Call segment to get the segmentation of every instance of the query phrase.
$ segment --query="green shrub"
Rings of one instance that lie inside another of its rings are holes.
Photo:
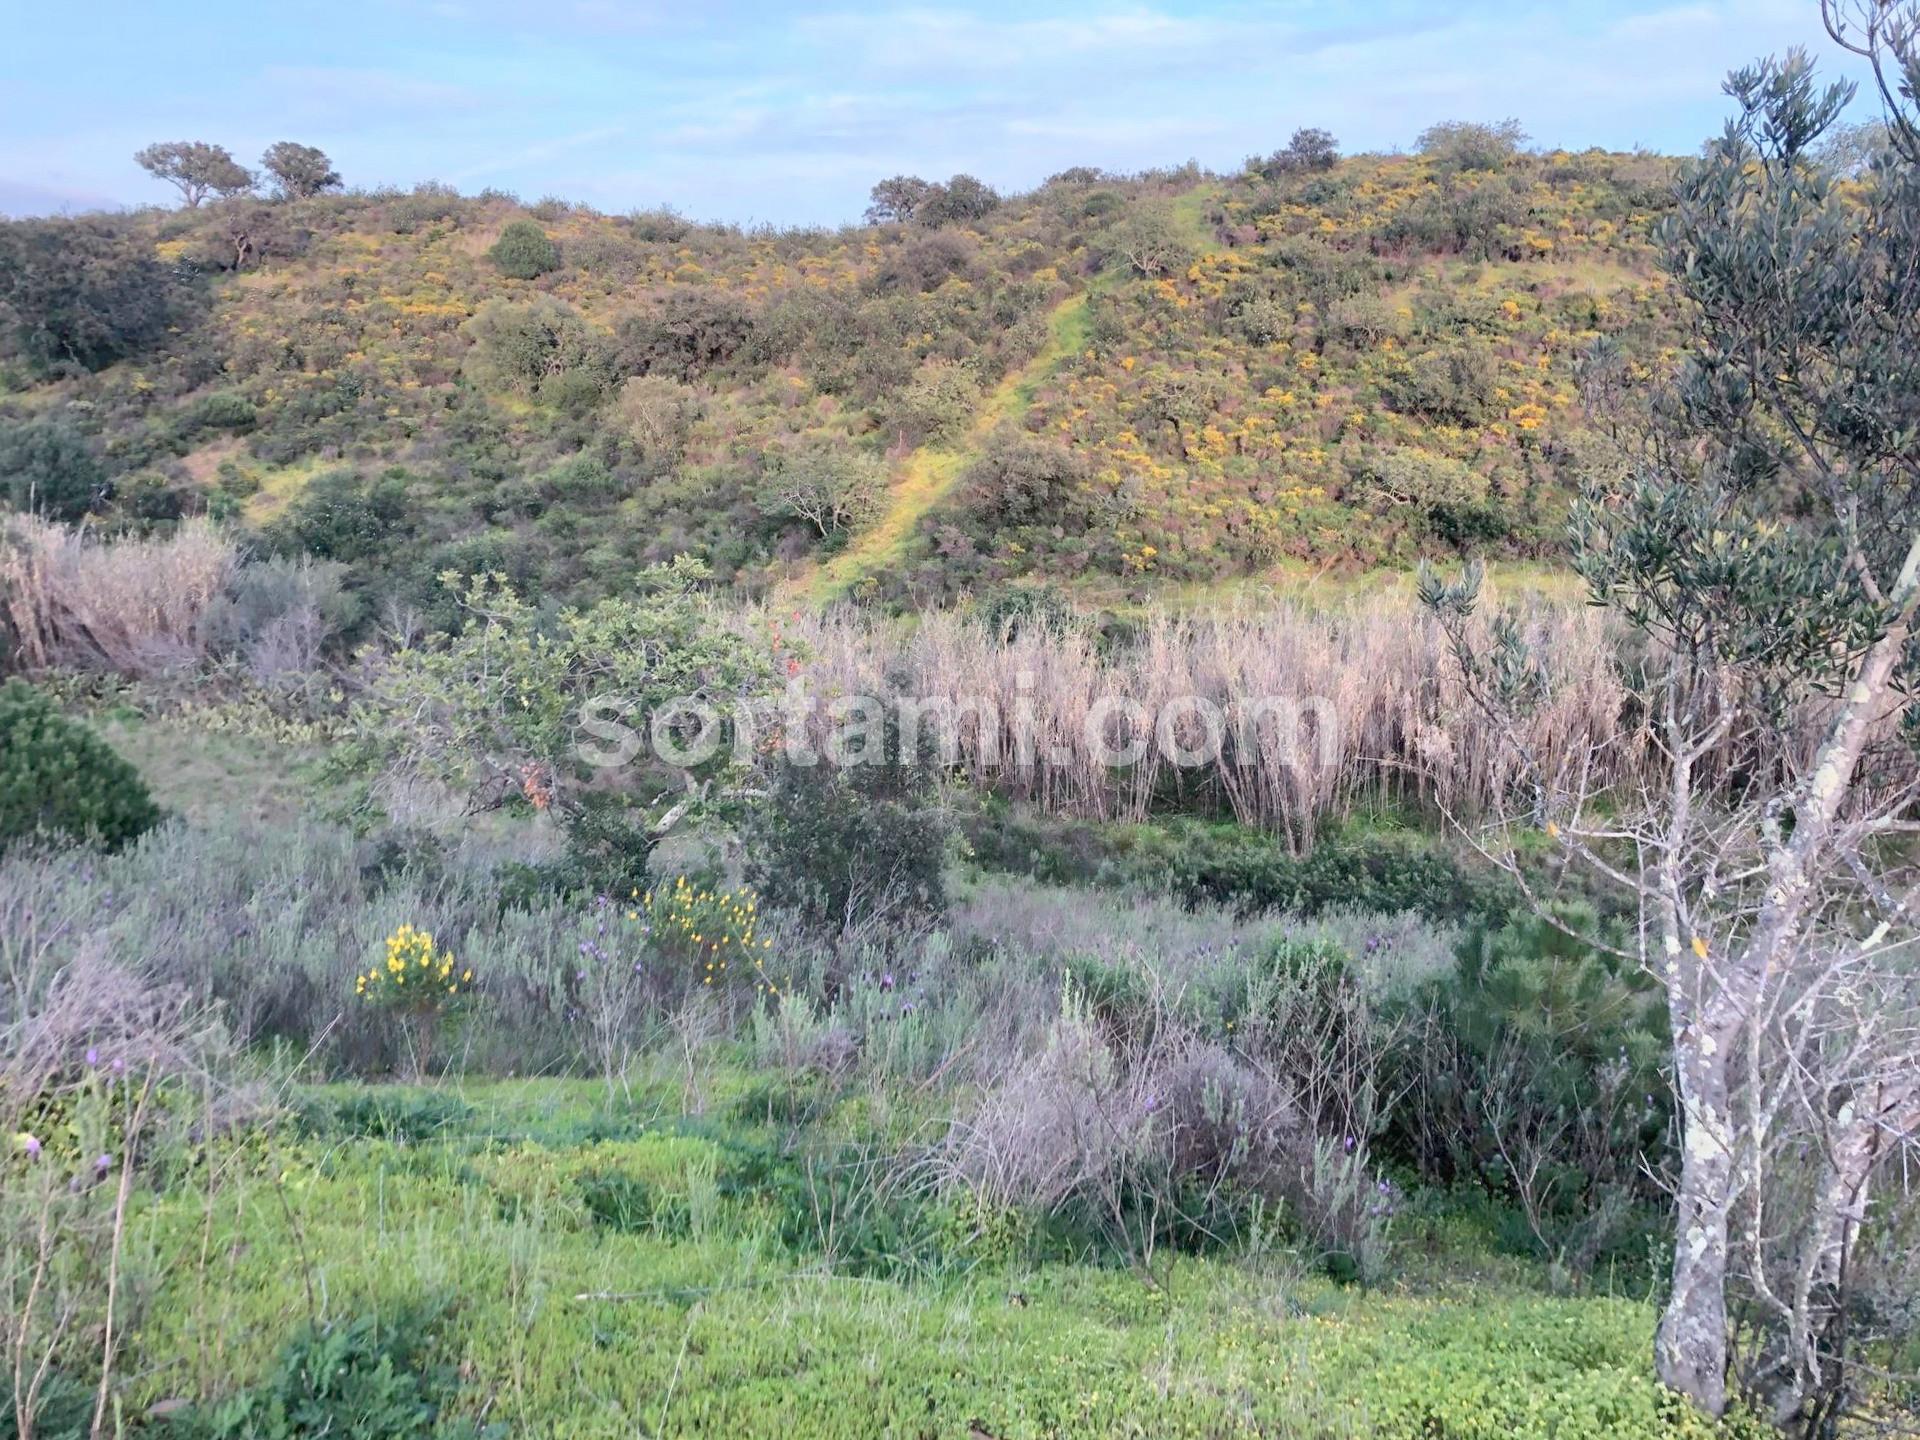
[[[1062,635],[1072,629],[1079,617],[1072,604],[1059,590],[1043,584],[1015,584],[999,589],[979,601],[975,612],[981,623],[997,634],[1013,639],[1031,631]]]
[[[0,847],[40,834],[96,843],[112,851],[157,825],[161,816],[138,772],[86,726],[63,716],[50,698],[17,677],[0,686]]]
[[[1305,856],[1293,856],[1275,839],[1250,832],[1195,827],[1174,858],[1174,888],[1192,902],[1213,902],[1250,914],[1270,910],[1312,915],[1340,907],[1385,913],[1413,910],[1439,922],[1507,912],[1513,902],[1506,886],[1493,877],[1467,871],[1447,852],[1411,837],[1372,835],[1359,840],[1325,839]]]
[[[159,261],[150,240],[134,232],[121,216],[95,215],[0,222],[0,332],[34,372],[49,373],[75,364],[94,371],[163,342],[171,326],[188,321],[195,299],[182,272]]]
[[[947,820],[926,801],[903,766],[855,765],[844,771],[820,764],[785,766],[776,778],[769,798],[748,820],[746,849],[751,857],[748,880],[768,905],[790,911],[818,930],[850,928],[874,919],[897,920],[937,914],[945,909],[944,869]]]
[[[321,1102],[308,1103],[298,1114],[300,1129],[319,1136],[373,1139],[407,1143],[430,1141],[458,1129],[472,1117],[473,1108],[453,1095],[431,1090],[413,1091],[395,1087],[351,1090],[330,1106]]]
[[[61,520],[77,520],[99,506],[110,489],[106,474],[85,437],[63,422],[32,421],[18,424],[0,423],[0,505]]]
[[[560,251],[554,241],[533,221],[522,219],[510,222],[502,231],[498,239],[488,252],[488,258],[503,274],[511,278],[530,280],[558,269],[561,263]]]
[[[938,1263],[938,1228],[941,1219],[925,1195],[903,1182],[896,1156],[885,1150],[852,1145],[822,1146],[786,1153],[736,1142],[727,1147],[733,1158],[718,1172],[716,1190],[721,1198],[767,1215],[783,1246],[794,1256],[818,1256],[825,1265],[848,1274],[902,1277]]]
[[[986,870],[1027,875],[1048,885],[1138,886],[1150,892],[1165,892],[1182,839],[1170,829],[1153,825],[1115,825],[1076,820],[1058,820],[1017,809],[990,796],[965,817],[965,835],[973,860]]]
[[[598,1172],[580,1177],[578,1184],[580,1199],[588,1215],[597,1227],[613,1233],[647,1233],[655,1230],[662,1215],[662,1196],[642,1177],[616,1172]]]
[[[383,1325],[372,1317],[363,1317],[301,1331],[286,1345],[272,1373],[261,1384],[215,1405],[190,1429],[211,1440],[410,1440],[450,1433],[438,1423],[441,1406],[452,1389],[452,1375],[425,1365],[423,1326],[403,1321]]]
[[[331,471],[314,477],[267,531],[268,540],[277,550],[296,551],[349,564],[376,558],[414,519],[406,472],[395,467],[376,479],[365,479],[351,470]]]
[[[246,396],[232,391],[218,391],[203,397],[193,408],[190,419],[195,428],[241,431],[253,428],[258,419],[255,407]]]

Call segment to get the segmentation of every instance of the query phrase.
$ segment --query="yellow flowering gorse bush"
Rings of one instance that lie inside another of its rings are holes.
[[[723,984],[730,978],[752,973],[758,990],[773,994],[780,993],[764,964],[773,943],[758,934],[757,898],[746,888],[717,890],[697,887],[682,876],[673,884],[637,895],[638,909],[629,912],[630,920],[646,920],[655,948],[666,957],[687,963],[704,986]]]
[[[459,967],[452,950],[438,946],[430,933],[405,923],[386,939],[384,960],[355,977],[355,995],[370,1004],[416,1010],[445,1010],[472,986],[473,969]]]

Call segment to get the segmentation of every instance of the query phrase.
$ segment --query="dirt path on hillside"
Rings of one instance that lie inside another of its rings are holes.
[[[923,518],[944,501],[988,437],[1001,423],[1020,419],[1030,407],[1040,386],[1066,359],[1084,349],[1088,342],[1088,308],[1090,296],[1108,278],[1102,275],[1089,289],[1061,301],[1048,315],[1048,339],[1037,354],[1007,374],[984,399],[966,433],[950,442],[922,447],[905,458],[896,471],[881,516],[823,564],[797,574],[780,586],[780,593],[789,600],[803,597],[821,605],[846,595],[867,579],[904,559]],[[1197,253],[1212,247],[1212,236],[1203,216],[1214,191],[1206,185],[1173,199],[1169,208],[1176,222],[1189,233]]]
[[[852,538],[847,547],[808,574],[795,577],[782,589],[823,604],[848,593],[864,580],[904,558],[922,519],[945,499],[992,431],[1004,422],[1018,420],[1030,406],[1040,386],[1064,360],[1085,345],[1088,296],[1082,292],[1060,302],[1048,315],[1048,339],[1038,353],[1003,377],[986,396],[966,432],[955,440],[914,450],[898,466],[880,518]]]

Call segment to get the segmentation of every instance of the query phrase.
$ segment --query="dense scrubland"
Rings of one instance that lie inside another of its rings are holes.
[[[1065,171],[1026,195],[894,176],[858,228],[761,232],[447,189],[351,193],[310,146],[275,146],[271,199],[217,146],[155,145],[138,162],[182,183],[183,209],[0,224],[0,1437],[646,1435],[1680,1437],[1910,1433],[1920,1401],[1920,1019],[1907,900],[1919,775],[1904,681],[1920,587],[1911,456],[1920,398],[1911,257],[1920,139],[1894,86],[1888,126],[1852,130],[1795,59],[1734,78],[1737,123],[1699,159],[1529,150],[1516,125],[1436,124],[1411,154],[1346,156],[1315,130],[1234,173]],[[610,758],[592,747],[689,702],[704,712]],[[1908,31],[1862,43],[1909,64]]]
[[[500,570],[537,593],[577,601],[619,592],[646,565],[691,553],[749,592],[814,585],[813,567],[884,521],[885,541],[834,567],[828,581],[926,605],[1038,573],[1116,601],[1176,583],[1286,574],[1290,564],[1343,572],[1431,553],[1549,554],[1619,392],[1670,362],[1678,326],[1649,238],[1670,197],[1673,161],[1642,155],[1531,153],[1488,127],[1437,127],[1425,152],[1306,168],[1273,156],[1245,174],[1065,172],[1035,192],[843,231],[742,232],[653,213],[620,217],[435,187],[12,224],[3,231],[16,315],[14,358],[0,379],[0,440],[13,480],[61,511],[139,526],[206,512],[246,525],[271,547],[348,564],[355,591],[432,606],[444,571]],[[516,235],[536,253],[501,255]]]

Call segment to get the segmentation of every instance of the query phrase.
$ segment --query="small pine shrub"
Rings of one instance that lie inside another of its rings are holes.
[[[0,850],[19,840],[41,835],[97,843],[109,850],[117,850],[158,823],[161,814],[136,770],[86,726],[62,715],[50,697],[15,677],[0,687]]]
[[[508,223],[487,256],[502,274],[511,278],[530,280],[558,269],[562,263],[558,247],[539,225],[529,220],[518,220]]]
[[[94,1393],[92,1385],[62,1370],[53,1369],[45,1377],[33,1415],[31,1432],[36,1440],[87,1440],[91,1428]],[[17,1440],[19,1433],[12,1365],[0,1366],[0,1440]]]

